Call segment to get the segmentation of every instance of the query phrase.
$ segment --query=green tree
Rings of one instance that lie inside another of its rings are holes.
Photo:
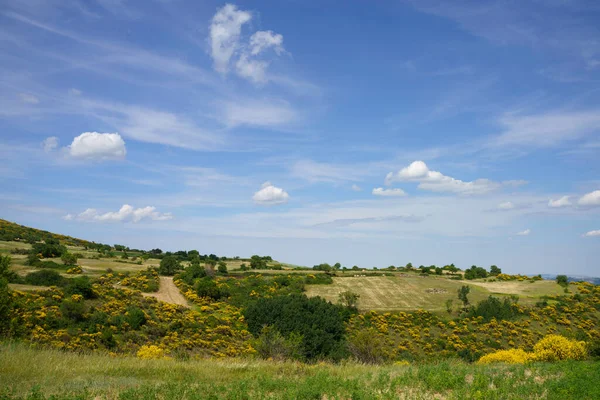
[[[5,278],[9,282],[17,282],[19,279],[18,275],[13,271],[10,270],[12,260],[10,256],[0,256],[0,279]]]
[[[66,252],[61,255],[61,259],[65,265],[73,266],[77,264],[77,257],[75,254],[67,252]]]
[[[340,293],[338,297],[339,299],[339,303],[343,305],[344,306],[355,309],[357,308],[358,300],[361,296],[351,291],[345,291]]]
[[[250,265],[251,269],[265,269],[267,265],[267,262],[261,257],[257,255],[252,255],[250,261]]]
[[[490,268],[490,275],[495,276],[496,276],[502,273],[501,269],[495,265],[492,265]]]
[[[10,328],[10,315],[12,310],[13,304],[13,299],[11,294],[8,288],[8,281],[4,278],[0,276],[0,336],[3,336],[7,334]]]
[[[557,275],[556,280],[556,281],[559,285],[564,286],[568,285],[568,279],[567,275]]]
[[[158,271],[160,275],[171,276],[175,275],[178,271],[182,270],[182,267],[178,260],[175,256],[166,256],[162,258]]]
[[[225,275],[228,274],[227,266],[225,262],[223,261],[219,261],[217,271],[221,274]]]
[[[445,303],[446,307],[446,310],[448,314],[452,314],[453,308],[453,300],[451,299],[447,299]]]
[[[469,304],[468,294],[470,293],[470,287],[466,285],[463,285],[462,287],[458,289],[458,299],[463,302],[463,306],[466,310]]]

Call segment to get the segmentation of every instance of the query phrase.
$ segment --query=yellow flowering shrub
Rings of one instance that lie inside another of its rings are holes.
[[[164,350],[159,347],[155,345],[145,345],[141,346],[137,353],[137,357],[143,359],[160,359],[165,358]]]
[[[478,362],[480,364],[487,364],[499,362],[513,364],[523,364],[529,361],[530,354],[521,349],[511,349],[507,350],[499,350],[493,353],[488,354],[480,358]]]
[[[534,351],[531,357],[533,361],[546,361],[571,360],[581,360],[585,358],[587,354],[587,351],[585,342],[581,341],[572,340],[559,335],[548,335],[537,343],[534,347]]]
[[[68,274],[81,274],[83,271],[81,267],[80,266],[77,266],[70,268],[65,272]]]

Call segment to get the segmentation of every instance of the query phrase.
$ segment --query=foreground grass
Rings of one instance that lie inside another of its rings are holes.
[[[288,362],[283,363],[249,360],[197,361],[145,360],[123,357],[114,358],[102,355],[81,355],[53,350],[34,349],[18,343],[0,344],[0,399],[268,399],[428,399],[432,398],[447,399],[481,398],[486,399],[587,399],[600,398],[600,362],[572,362],[552,364],[514,365],[471,365],[455,361],[413,366],[373,366],[350,363],[339,365],[324,364],[310,365]]]

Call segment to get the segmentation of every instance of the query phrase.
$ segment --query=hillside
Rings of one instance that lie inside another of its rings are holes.
[[[22,232],[11,241],[0,241],[0,337],[0,380],[12,383],[0,389],[0,398],[91,398],[256,398],[547,398],[592,397],[597,389],[589,378],[598,374],[599,364],[592,360],[600,354],[600,287],[583,281],[564,284],[521,275],[498,274],[484,278],[465,279],[470,272],[453,273],[437,268],[358,271],[331,268],[325,263],[311,269],[279,263],[266,256],[245,259],[200,255],[198,251],[158,252],[90,244],[86,241],[46,232],[40,241],[22,242],[22,233],[42,231],[5,223],[10,232]],[[488,355],[520,365],[475,365]],[[582,360],[555,364],[549,362],[565,359]],[[518,376],[521,386],[512,384]]]

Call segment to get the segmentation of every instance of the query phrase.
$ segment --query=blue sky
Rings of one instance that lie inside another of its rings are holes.
[[[26,0],[2,3],[0,10],[0,174],[0,217],[23,224],[92,240],[144,248],[191,249],[224,255],[268,254],[282,261],[305,265],[327,262],[365,267],[412,264],[499,265],[505,272],[599,274],[600,240],[600,7],[596,1],[558,0],[499,1],[263,2],[80,0]]]

